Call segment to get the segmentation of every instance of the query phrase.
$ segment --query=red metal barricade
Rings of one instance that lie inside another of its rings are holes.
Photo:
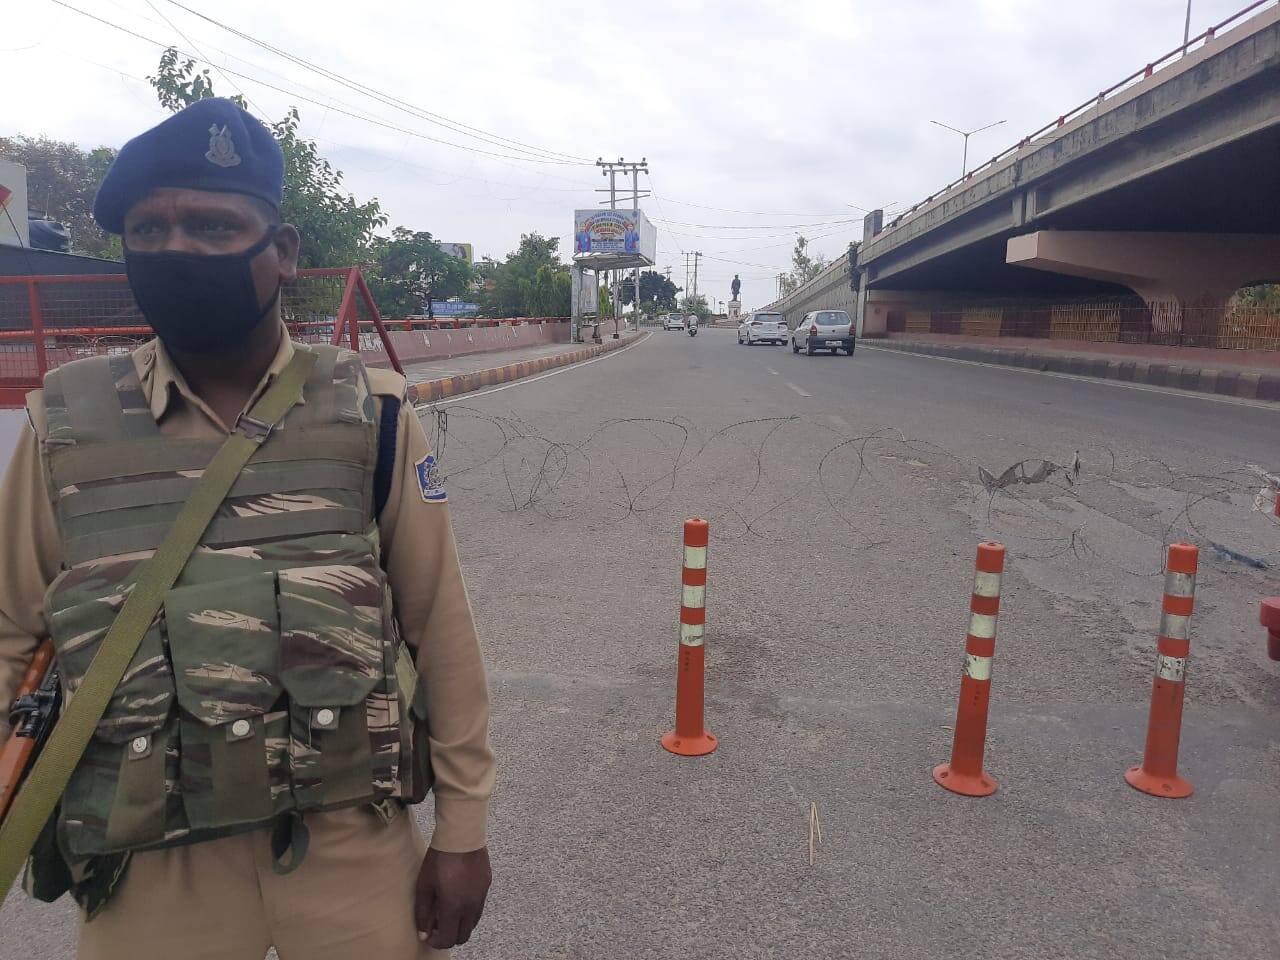
[[[125,275],[72,275],[64,276],[0,277],[0,407],[22,407],[26,392],[40,385],[47,370],[82,357],[130,351],[153,335],[134,301]],[[282,314],[293,338],[306,342],[345,343],[357,351],[378,340],[395,370],[404,371],[359,267],[299,270],[298,279],[281,290]]]

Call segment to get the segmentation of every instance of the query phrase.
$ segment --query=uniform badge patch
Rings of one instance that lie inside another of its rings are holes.
[[[220,129],[215,123],[209,129],[210,135],[209,148],[205,155],[208,161],[220,167],[227,168],[237,166],[242,162],[236,151],[234,143],[224,124]]]
[[[442,503],[447,501],[447,495],[445,491],[436,458],[430,453],[415,462],[415,468],[421,496],[424,502],[431,503]]]

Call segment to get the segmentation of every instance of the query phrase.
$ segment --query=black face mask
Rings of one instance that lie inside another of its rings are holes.
[[[145,253],[125,251],[126,272],[135,298],[147,321],[165,345],[181,353],[221,353],[235,349],[271,310],[279,295],[279,286],[264,307],[259,304],[250,263],[274,241],[275,227],[244,252],[221,255],[205,255],[171,252]]]

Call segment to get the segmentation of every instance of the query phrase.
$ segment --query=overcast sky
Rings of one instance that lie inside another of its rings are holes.
[[[752,2],[571,3],[558,0],[379,0],[357,3],[328,0],[181,0],[183,5],[273,47],[406,103],[405,108],[382,103],[197,17],[170,0],[65,0],[148,39],[139,39],[47,0],[13,0],[0,41],[0,135],[27,134],[115,147],[165,116],[146,81],[165,43],[198,53],[229,73],[212,72],[218,93],[244,92],[260,115],[276,119],[297,104],[304,134],[318,141],[358,199],[377,197],[395,225],[430,231],[441,241],[473,243],[477,255],[505,256],[529,230],[562,237],[562,252],[572,241],[572,209],[594,205],[607,182],[592,163],[597,156],[649,159],[654,197],[641,204],[659,228],[659,265],[684,284],[684,251],[701,250],[700,290],[727,300],[729,278],[740,272],[747,306],[768,302],[798,231],[814,239],[815,250],[837,257],[860,233],[863,208],[911,205],[960,174],[962,138],[929,123],[930,119],[968,130],[1002,119],[1006,123],[971,138],[969,160],[983,160],[1181,43],[1186,0],[895,0]],[[1247,5],[1247,0],[1193,0],[1192,36]]]

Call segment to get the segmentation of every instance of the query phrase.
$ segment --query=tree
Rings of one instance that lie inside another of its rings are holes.
[[[485,267],[486,283],[481,298],[482,313],[490,317],[567,316],[570,310],[571,282],[568,267],[560,262],[558,252],[559,238],[532,233],[521,236],[519,247],[502,262]]]
[[[711,313],[707,303],[707,299],[705,295],[698,294],[684,297],[680,302],[680,310],[686,316],[690,314],[696,315],[700,321],[705,320]]]
[[[571,306],[572,280],[568,270],[544,264],[538,268],[532,281],[528,282],[524,295],[525,307],[529,316],[553,317],[569,316]]]
[[[822,254],[812,257],[808,253],[808,241],[802,236],[798,236],[792,257],[792,272],[783,275],[781,282],[784,294],[789,294],[818,276],[829,264]]]
[[[373,245],[375,264],[369,275],[369,284],[380,312],[385,316],[402,317],[421,313],[425,307],[428,316],[433,316],[431,302],[465,294],[472,282],[472,271],[466,262],[446,253],[428,232],[397,227],[390,238],[378,238]]]
[[[102,230],[92,218],[92,204],[98,189],[116,153],[112,148],[100,147],[86,151],[74,143],[58,141],[43,137],[16,136],[11,138],[0,138],[0,154],[21,164],[27,169],[28,208],[65,225],[70,230],[73,253],[119,260],[123,256],[119,238]]]
[[[300,267],[347,266],[359,263],[368,256],[375,230],[388,222],[376,198],[362,204],[342,189],[343,174],[320,155],[316,143],[298,135],[300,113],[292,106],[284,118],[268,125],[284,153],[284,194],[280,212],[283,220],[297,227],[302,237]],[[197,71],[193,60],[181,61],[175,48],[169,48],[162,54],[156,76],[147,77],[163,106],[174,112],[200,100],[216,96],[208,69]],[[243,97],[230,98],[245,107]]]
[[[676,306],[676,298],[679,288],[669,279],[663,275],[651,270],[645,270],[640,275],[640,307],[648,314],[660,309],[674,310]],[[635,299],[634,284],[627,283],[622,286],[622,303],[629,306]]]

